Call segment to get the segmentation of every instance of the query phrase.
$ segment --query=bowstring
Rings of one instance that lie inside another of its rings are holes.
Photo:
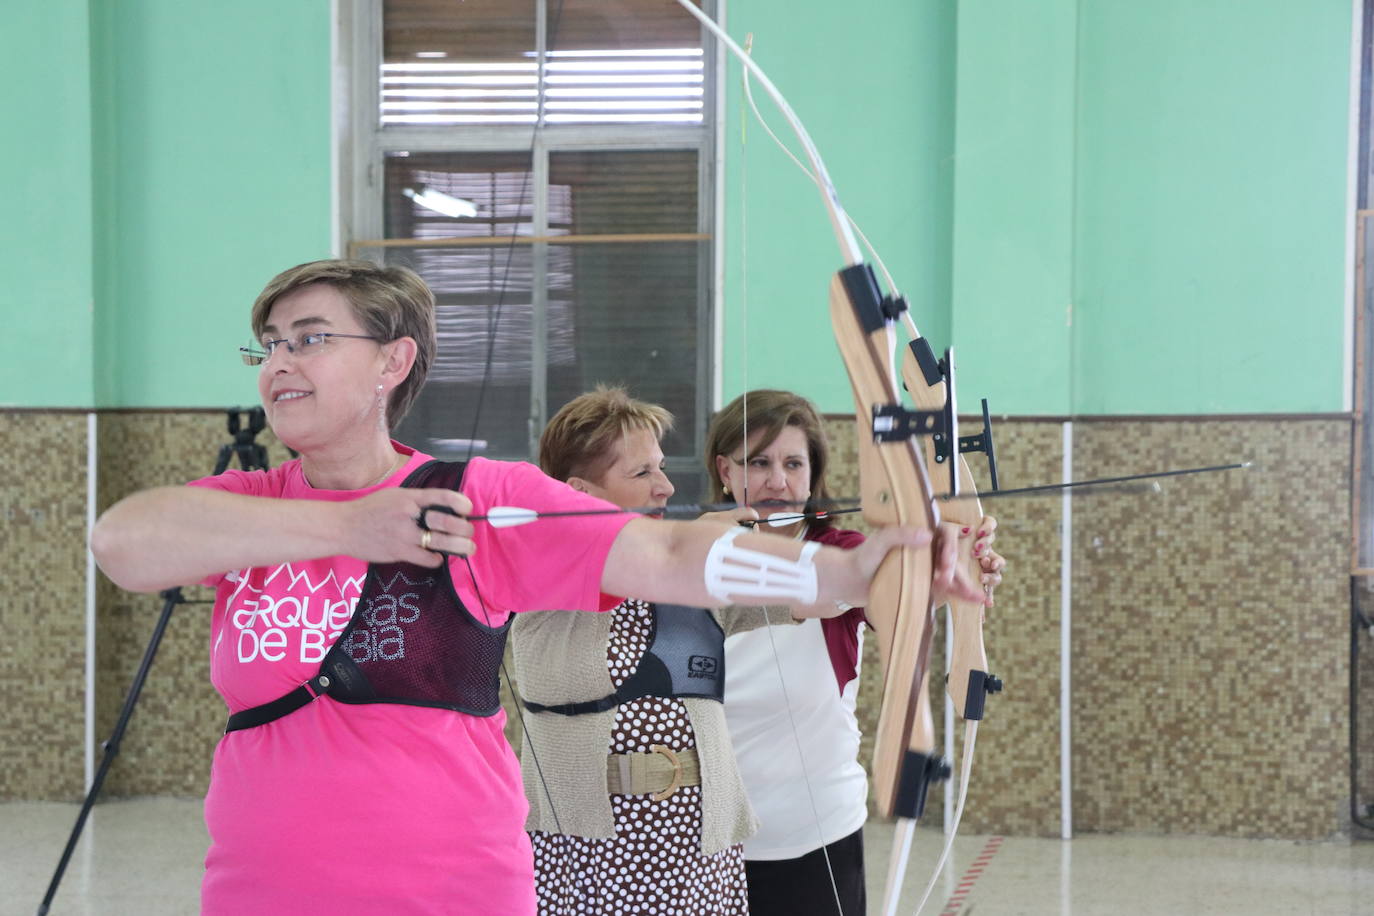
[[[964,719],[965,725],[957,804],[949,830],[947,839],[913,915],[920,916],[949,858],[965,807],[971,774],[974,751],[979,719]],[[945,743],[952,746],[953,740],[951,735]],[[897,890],[897,903],[900,899],[900,886]]]
[[[811,171],[787,146],[770,127],[757,106],[750,87],[748,69],[746,66],[743,78],[745,99],[762,128],[778,147],[812,183],[825,193],[825,185],[820,175]],[[949,840],[932,875],[931,880],[915,912],[918,916],[926,902],[942,867],[949,854],[963,809],[972,760],[972,744],[971,739],[967,745],[961,777],[959,802]],[[899,295],[897,285],[878,251],[849,213],[845,211],[844,218],[848,225],[858,237],[877,265],[894,297]],[[913,338],[920,336],[916,331],[914,321],[908,313],[904,313],[904,318]],[[901,871],[905,871],[906,858],[905,854]],[[900,886],[895,894],[900,897]],[[819,820],[817,816],[817,825],[819,829]],[[832,872],[832,886],[834,881]]]
[[[824,187],[820,178],[807,167],[777,135],[772,129],[758,107],[753,95],[747,67],[743,76],[745,97],[756,121],[777,146],[813,184],[823,191]],[[897,285],[880,254],[872,244],[847,209],[844,214],[846,220],[872,258],[894,296],[899,295]],[[750,44],[746,44],[746,51],[750,51]],[[748,39],[752,42],[752,34]]]
[[[963,812],[971,770],[973,738],[976,733],[976,720],[967,720],[964,761],[960,773],[959,796],[947,842],[915,911],[916,916],[923,910],[951,850]],[[819,186],[820,180],[787,146],[770,127],[759,110],[750,90],[747,69],[744,78],[746,99],[754,115],[770,138],[807,178]],[[846,212],[845,216],[852,228],[874,260],[894,295],[898,295],[896,283],[879,253],[853,218]],[[919,337],[914,322],[909,313],[904,313],[903,317],[913,338]],[[946,745],[953,745],[953,736],[946,736]],[[900,887],[896,887],[896,896],[900,897]],[[950,496],[936,498],[959,498]],[[906,871],[904,860],[902,871]],[[951,701],[946,697],[946,705]]]
[[[515,684],[509,673],[503,652],[499,668],[511,692],[518,721],[546,797],[559,835],[564,836],[559,818],[538,757],[534,750],[534,745],[523,710],[521,699],[515,688]],[[483,597],[469,557],[465,555],[462,558],[466,567],[487,626],[493,628],[489,611]]]
[[[744,457],[742,505],[750,506],[748,494],[752,467],[749,434],[748,333],[749,297],[748,274],[748,166],[747,135],[748,117],[742,115],[740,129],[741,189],[740,197],[741,229],[741,352],[745,354],[741,372],[742,398],[742,429]],[[767,634],[779,685],[782,695],[819,843],[838,916],[844,916],[844,910],[819,813],[794,712],[791,705],[770,614],[765,607],[764,614],[764,629]],[[743,67],[742,74],[744,91],[756,116],[758,112],[749,89],[748,67]],[[752,33],[746,36],[745,53],[751,54],[753,37]],[[808,526],[804,516],[801,522],[801,536],[803,540]],[[772,133],[759,116],[765,130]]]
[[[543,52],[539,57],[538,64],[535,119],[531,131],[527,166],[523,171],[506,251],[496,303],[487,322],[487,351],[464,462],[470,464],[475,450],[482,410],[493,367],[495,346],[519,234],[520,218],[535,169],[534,158],[545,116],[547,63],[563,13],[564,0],[558,0],[556,8],[548,21]],[[509,690],[525,745],[528,748],[557,829],[566,867],[569,853],[565,835],[524,714],[522,698],[508,669],[503,651],[499,668]],[[469,558],[464,556],[464,561],[487,626],[492,629],[491,618]],[[564,873],[571,881],[571,869],[564,867]]]
[[[815,826],[835,902],[837,916],[844,916],[844,910],[820,820],[814,790],[810,779],[798,728],[791,705],[774,636],[771,616],[765,607],[765,627],[773,653],[774,661],[784,699],[784,703],[802,771]]]

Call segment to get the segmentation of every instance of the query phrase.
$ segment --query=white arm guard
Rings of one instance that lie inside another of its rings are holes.
[[[811,558],[821,546],[815,542],[806,542],[798,559],[793,561],[736,545],[734,540],[748,529],[735,528],[719,537],[712,545],[705,563],[705,585],[708,593],[722,602],[748,604],[748,598],[785,599],[803,605],[815,604],[818,590],[817,571]]]

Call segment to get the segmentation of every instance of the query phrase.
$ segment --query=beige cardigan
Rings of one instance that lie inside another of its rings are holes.
[[[526,829],[594,838],[614,838],[614,823],[606,776],[611,731],[619,706],[603,712],[573,716],[523,711],[527,732],[522,739],[521,761],[524,786],[530,806]],[[542,611],[517,614],[512,631],[512,650],[519,695],[530,701],[547,705],[595,700],[614,693],[606,659],[612,612]],[[707,857],[743,841],[758,828],[737,769],[721,702],[691,697],[680,700],[688,711],[700,759],[703,801],[701,851]],[[727,636],[766,624],[794,624],[787,607],[751,608],[733,606],[711,612]]]

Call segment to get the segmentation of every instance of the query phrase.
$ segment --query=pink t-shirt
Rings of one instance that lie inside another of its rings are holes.
[[[202,890],[203,914],[368,914],[535,913],[531,847],[523,828],[527,810],[518,763],[503,735],[504,713],[484,718],[441,709],[391,704],[342,705],[325,696],[272,723],[230,733],[216,746],[205,814],[211,838]],[[275,699],[309,679],[350,618],[368,568],[357,558],[332,557],[225,573],[206,581],[217,589],[211,634],[211,679],[232,713]],[[601,610],[614,605],[600,594],[599,581],[609,547],[630,515],[561,518],[500,530],[477,523],[471,577],[461,558],[449,560],[456,591],[476,620],[500,626],[511,612],[557,608]],[[476,459],[468,465],[461,488],[480,515],[490,506],[509,505],[552,511],[612,507],[542,475],[533,465]],[[255,496],[344,501],[399,483],[428,457],[396,445],[410,456],[404,467],[375,487],[351,492],[312,489],[295,460],[265,472],[232,471],[191,484]]]

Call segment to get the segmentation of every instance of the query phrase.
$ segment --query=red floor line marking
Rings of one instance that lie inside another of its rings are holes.
[[[989,863],[1000,847],[1004,840],[1000,835],[989,838],[984,848],[961,878],[954,892],[947,901],[939,916],[956,916],[962,909],[965,900]]]

